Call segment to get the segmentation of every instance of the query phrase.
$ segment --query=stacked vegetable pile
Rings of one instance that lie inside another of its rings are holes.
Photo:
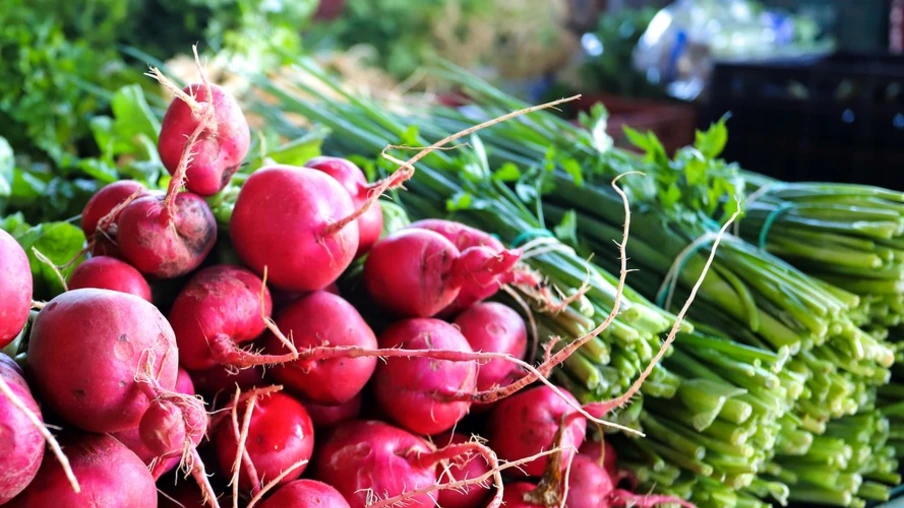
[[[624,294],[646,306],[653,301],[667,311],[690,292],[705,265],[700,251],[711,246],[721,223],[739,207],[733,199],[751,191],[737,235],[725,237],[691,311],[696,331],[678,337],[674,353],[657,370],[663,374],[643,390],[645,398],[619,414],[619,421],[643,427],[647,438],[613,436],[611,440],[644,487],[688,498],[703,506],[766,506],[768,502],[802,501],[843,506],[863,506],[867,500],[888,499],[888,486],[898,483],[899,434],[889,420],[901,416],[901,385],[888,384],[896,354],[894,309],[902,296],[897,248],[902,228],[902,193],[849,185],[785,184],[757,193],[763,180],[717,158],[728,136],[723,122],[698,135],[697,143],[669,157],[654,136],[628,132],[642,154],[614,149],[605,133],[604,114],[583,117],[585,129],[545,113],[494,125],[470,140],[474,151],[461,157],[439,152],[423,160],[407,194],[397,196],[414,215],[445,215],[495,231],[506,242],[547,242],[548,247],[526,261],[537,268],[561,253],[563,243],[597,264],[588,270],[590,282],[619,268],[610,240],[618,235],[622,206],[609,184],[616,176],[640,170],[648,177],[622,179],[635,210],[628,256],[636,269]],[[388,144],[419,146],[524,105],[457,69],[450,69],[442,75],[459,80],[473,101],[464,108],[401,112],[355,96],[334,100],[299,82],[296,89],[261,79],[256,84],[278,102],[259,110],[273,122],[280,122],[279,110],[301,114],[335,131],[325,146],[335,154],[371,156]],[[610,335],[605,357],[586,347],[564,368],[563,382],[586,401],[617,394],[645,359],[646,335]],[[566,313],[548,331],[561,337]],[[329,84],[329,77],[300,61],[309,72]],[[586,299],[569,299],[576,316]],[[581,278],[573,277],[570,286],[578,291]],[[578,293],[592,299],[593,288]],[[286,133],[297,128],[284,122]]]
[[[347,158],[302,155],[303,164],[278,163],[267,155],[251,165],[252,135],[240,104],[223,89],[205,79],[181,88],[154,68],[150,73],[174,95],[159,128],[151,157],[167,170],[161,186],[123,179],[105,184],[89,199],[80,216],[82,253],[63,264],[41,251],[60,251],[37,240],[46,230],[27,227],[13,214],[0,234],[0,424],[8,443],[0,463],[0,504],[11,507],[304,506],[358,507],[419,506],[469,507],[557,505],[576,507],[687,503],[681,496],[637,495],[628,490],[633,475],[616,467],[615,452],[592,440],[598,425],[634,429],[602,419],[641,390],[660,396],[675,396],[680,378],[657,364],[682,326],[691,297],[676,317],[625,288],[628,204],[623,202],[619,277],[613,277],[559,242],[540,239],[512,249],[482,229],[439,218],[410,222],[382,196],[414,177],[435,144],[376,182]],[[496,205],[509,213],[494,225],[501,235],[543,225],[500,183]],[[540,331],[562,335],[534,354],[528,346]],[[568,366],[555,385],[546,378],[562,363]],[[519,301],[546,310],[538,319],[526,304],[520,313]],[[423,181],[440,177],[426,165]],[[534,110],[506,114],[492,124]]]

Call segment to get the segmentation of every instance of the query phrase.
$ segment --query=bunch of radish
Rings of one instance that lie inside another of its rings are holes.
[[[0,354],[0,435],[5,453],[0,458],[0,505],[14,507],[90,506],[94,508],[175,506],[318,507],[414,506],[460,508],[507,506],[550,506],[531,493],[568,469],[571,493],[563,506],[650,505],[670,499],[635,496],[620,487],[613,454],[586,447],[589,409],[545,378],[563,354],[533,366],[527,357],[528,335],[523,315],[494,297],[508,284],[540,284],[519,265],[521,251],[509,249],[488,233],[448,220],[430,218],[384,236],[379,194],[402,183],[398,176],[370,184],[361,169],[347,159],[319,156],[300,166],[273,164],[253,169],[237,194],[227,232],[240,262],[220,265],[211,253],[220,232],[207,199],[225,189],[248,155],[251,133],[238,103],[228,92],[204,79],[180,89],[155,72],[175,96],[162,122],[158,147],[160,159],[172,177],[166,189],[150,189],[129,180],[104,186],[85,206],[81,225],[89,240],[84,261],[70,274],[66,291],[47,302],[33,302],[31,272],[26,254],[11,236],[0,230],[0,349],[18,339],[13,358]],[[384,318],[379,325],[368,321],[336,283],[356,265],[367,302]],[[161,282],[179,289],[174,299],[157,294]]]

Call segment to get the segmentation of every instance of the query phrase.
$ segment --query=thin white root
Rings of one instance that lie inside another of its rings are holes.
[[[292,359],[298,359],[299,353],[293,341],[286,337],[281,331],[271,317],[267,316],[265,310],[265,303],[264,292],[266,288],[266,284],[268,275],[268,266],[265,265],[263,271],[261,292],[259,296],[261,312],[261,317],[269,331],[271,331],[278,340],[290,351]]]
[[[528,303],[512,288],[508,285],[501,287],[522,309],[527,317],[531,336],[531,350],[529,359],[535,359],[539,347],[540,339],[537,323],[532,309]]]
[[[272,480],[262,487],[252,498],[249,502],[246,508],[253,508],[256,504],[262,500],[265,495],[289,475],[293,471],[298,468],[305,465],[309,462],[307,459],[302,459],[292,465],[287,469],[279,474]]]
[[[201,104],[193,97],[187,93],[166,76],[156,67],[150,67],[150,71],[144,74],[149,77],[153,78],[157,81],[173,94],[173,96],[183,101],[196,114],[200,112],[202,108]]]
[[[64,290],[64,292],[68,290],[68,285],[66,279],[60,271],[58,266],[53,263],[50,259],[36,248],[37,247],[32,246],[32,251],[39,261],[45,264],[50,267],[53,272],[59,280]]]
[[[203,462],[196,449],[192,451],[193,455],[193,465],[191,473],[202,492],[202,503],[208,505],[212,508],[220,508],[215,492],[206,473]]]
[[[49,446],[60,464],[71,486],[76,493],[80,493],[81,489],[80,485],[72,469],[68,458],[63,452],[61,447],[58,442],[48,430],[38,416],[26,406],[24,402],[13,392],[11,388],[1,376],[0,378],[0,390],[10,402],[14,406],[25,414],[32,425],[37,429]]]

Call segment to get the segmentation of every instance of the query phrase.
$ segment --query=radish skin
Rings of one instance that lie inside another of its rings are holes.
[[[24,490],[31,482],[37,473],[44,456],[44,437],[25,412],[29,411],[39,419],[37,423],[43,425],[42,412],[31,394],[20,367],[10,358],[0,352],[0,382],[5,390],[0,391],[0,435],[4,444],[4,453],[0,455],[0,506]],[[25,411],[14,403],[13,396],[25,407]]]
[[[516,358],[523,359],[527,349],[527,330],[524,321],[518,313],[505,305],[495,302],[483,302],[474,305],[460,314],[454,321],[474,351],[487,351],[510,354]],[[520,370],[513,363],[502,360],[493,360],[479,366],[477,381],[477,390],[482,391],[507,384]]]
[[[302,401],[311,418],[316,430],[332,428],[340,423],[358,418],[361,413],[363,396],[359,393],[347,402],[337,405],[322,405],[307,401]]]
[[[16,338],[25,326],[30,311],[33,288],[33,283],[30,265],[25,251],[15,239],[4,230],[0,230],[0,349],[4,348]]]
[[[143,275],[136,269],[127,263],[113,257],[105,256],[94,256],[81,263],[72,273],[69,278],[68,289],[92,288],[107,289],[132,294],[150,302],[152,298],[151,289]]]
[[[490,493],[488,489],[478,485],[470,485],[459,488],[439,490],[438,495],[438,504],[444,508],[470,508],[483,506]],[[491,471],[490,466],[483,457],[470,457],[461,465],[453,463],[449,466],[448,475],[444,476],[442,468],[439,469],[438,476],[444,483],[451,483],[457,481],[479,478]],[[434,441],[438,446],[443,447],[453,444],[463,444],[471,441],[464,434],[447,432],[435,438]]]
[[[349,504],[341,494],[334,488],[324,483],[313,480],[297,480],[283,486],[265,501],[257,505],[260,508],[350,508]]]

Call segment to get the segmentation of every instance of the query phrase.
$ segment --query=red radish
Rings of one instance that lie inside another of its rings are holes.
[[[187,274],[198,267],[212,250],[216,241],[217,231],[215,219],[207,203],[199,196],[186,192],[170,192],[167,196],[151,195],[137,198],[123,209],[117,220],[116,240],[123,257],[144,274],[158,278],[172,278]]]
[[[271,315],[272,307],[269,292],[261,279],[249,270],[237,266],[217,265],[203,269],[191,277],[174,302],[169,313],[169,320],[176,335],[181,365],[190,370],[201,370],[213,368],[220,364],[237,366],[240,362],[229,356],[229,352],[237,349],[237,345],[252,341],[264,332],[266,325],[262,317]]]
[[[526,482],[514,482],[506,485],[503,497],[503,506],[506,508],[535,508],[539,505],[532,504],[525,500],[525,495],[536,489],[536,485]],[[590,507],[586,508],[604,508],[598,506]]]
[[[195,384],[197,392],[212,399],[221,392],[234,393],[237,386],[243,391],[266,384],[263,368],[259,367],[253,367],[236,371],[234,367],[223,365],[219,365],[210,369],[199,371],[194,371],[190,373],[192,380]]]
[[[371,250],[364,264],[363,281],[367,291],[377,304],[399,316],[406,317],[431,317],[443,310],[457,297],[462,286],[469,284],[487,285],[492,283],[498,274],[510,269],[506,256],[487,247],[473,247],[460,252],[453,243],[438,233],[423,229],[402,229],[378,241]]]
[[[81,263],[71,274],[68,283],[69,289],[92,288],[107,289],[135,295],[152,302],[151,290],[148,283],[140,272],[130,265],[118,259],[107,256],[94,256]]]
[[[342,494],[353,508],[362,508],[368,505],[368,491],[383,497],[392,496],[421,487],[434,485],[437,480],[435,461],[430,455],[432,450],[426,441],[406,431],[382,422],[356,420],[342,424],[331,432],[326,439],[319,443],[315,466],[314,478],[333,486]],[[408,500],[406,506],[434,507],[436,494],[425,494]]]
[[[310,459],[314,446],[314,428],[310,417],[302,404],[290,396],[283,393],[272,393],[267,395],[252,399],[247,404],[241,404],[237,408],[239,425],[244,425],[248,407],[252,408],[244,447],[259,479],[265,481],[275,478],[301,460]],[[232,421],[224,418],[215,428],[213,438],[218,460],[223,471],[231,471],[235,462],[241,436],[236,434]],[[239,486],[244,490],[250,490],[254,484],[245,467],[240,467]],[[298,478],[307,466],[303,465],[296,468],[278,484],[286,484]]]
[[[0,505],[13,498],[28,486],[37,473],[44,456],[44,437],[35,423],[43,424],[42,414],[30,391],[19,366],[9,357],[0,352],[0,379],[3,389],[0,393],[0,439],[3,443],[3,452],[0,456]],[[37,418],[39,422],[34,422],[15,402],[21,404]]]
[[[490,447],[504,460],[518,460],[555,447],[554,438],[565,417],[575,412],[569,401],[577,407],[578,401],[570,394],[562,390],[565,399],[544,385],[521,391],[499,402],[490,413],[486,429]],[[586,431],[586,419],[582,417],[572,417],[562,436],[562,463],[567,464],[577,449],[583,443]],[[548,457],[543,456],[520,467],[529,476],[538,477],[543,474]]]
[[[350,195],[356,208],[362,207],[369,198],[369,193],[375,186],[369,185],[363,172],[358,166],[346,159],[336,157],[320,156],[307,161],[303,166],[324,172],[338,181]],[[368,251],[379,238],[383,228],[383,214],[378,200],[357,219],[359,234],[359,242],[356,257],[359,257]]]
[[[352,305],[342,298],[326,291],[316,291],[297,300],[283,309],[277,321],[278,328],[301,350],[323,346],[354,346],[371,350],[376,349],[378,342],[372,330]],[[298,360],[275,366],[271,371],[273,377],[291,390],[299,392],[306,399],[318,404],[333,405],[345,403],[357,395],[372,376],[377,364],[377,358],[372,356],[355,358],[337,358],[321,360]],[[266,341],[266,351],[272,354],[283,354],[288,350],[275,335],[269,334]]]
[[[403,427],[419,434],[432,435],[448,430],[466,415],[471,404],[469,400],[445,402],[439,399],[438,394],[472,393],[476,387],[477,369],[476,362],[455,362],[424,357],[408,358],[390,358],[378,365],[374,377],[374,392],[377,400],[389,417]],[[421,350],[439,350],[473,352],[466,340],[454,326],[440,320],[428,318],[416,318],[396,322],[384,331],[379,340],[381,348],[399,348]]]
[[[505,305],[495,302],[483,302],[474,305],[460,314],[454,321],[474,351],[506,353],[520,359],[526,354],[527,344],[527,333],[524,321],[518,313]],[[482,391],[507,384],[519,371],[515,364],[502,360],[492,360],[478,367],[477,390]]]
[[[15,339],[25,326],[29,315],[33,288],[33,283],[30,266],[26,253],[17,241],[6,231],[0,230],[0,349],[4,348]]]
[[[360,393],[347,402],[337,405],[321,405],[311,402],[305,401],[303,403],[311,418],[316,429],[322,429],[331,428],[342,422],[358,418],[361,412],[362,400]]]
[[[471,247],[485,247],[498,254],[504,261],[500,273],[488,283],[464,284],[456,298],[442,312],[447,315],[453,315],[473,305],[494,295],[502,285],[515,282],[536,285],[540,282],[528,273],[512,270],[521,257],[521,251],[517,249],[509,250],[496,238],[485,232],[458,222],[441,219],[423,219],[412,223],[406,228],[424,229],[436,232],[449,240],[462,252]]]
[[[250,129],[238,103],[227,91],[214,84],[205,82],[191,84],[185,87],[170,104],[162,121],[158,143],[158,151],[163,164],[171,175],[175,175],[182,159],[187,140],[200,126],[201,132],[191,149],[193,154],[185,169],[185,186],[191,192],[201,196],[211,196],[224,188],[238,169],[248,152],[250,144]]]
[[[157,506],[157,494],[154,480],[142,461],[124,445],[111,436],[103,434],[78,433],[61,440],[68,456],[74,473],[81,485],[81,493],[75,493],[58,461],[51,458],[43,461],[36,477],[25,491],[5,506],[11,508],[48,508],[89,506],[93,508],[144,508]]]
[[[125,445],[139,457],[150,469],[155,480],[174,469],[180,462],[181,454],[171,454],[166,457],[161,457],[150,450],[141,437],[138,428],[112,433],[114,437]],[[188,373],[183,369],[179,369],[175,387],[175,391],[182,394],[191,395],[195,393],[194,387]]]
[[[261,508],[350,508],[349,504],[337,490],[329,485],[315,480],[303,479],[305,480],[297,480],[283,486],[265,501],[257,506]]]
[[[245,264],[261,275],[267,266],[269,280],[278,288],[291,291],[313,291],[322,289],[334,282],[351,263],[358,248],[358,228],[356,220],[344,221],[355,213],[354,203],[343,187],[334,179],[319,171],[284,165],[271,165],[255,171],[241,188],[230,222],[230,233],[239,256]]]
[[[579,454],[587,456],[603,467],[616,486],[624,479],[629,480],[632,491],[636,484],[636,479],[631,471],[619,471],[617,467],[617,455],[613,446],[607,441],[601,443],[588,440],[583,443],[579,450]]]
[[[131,180],[120,180],[104,186],[95,193],[88,201],[83,209],[81,217],[81,226],[87,238],[91,238],[97,229],[99,221],[110,213],[115,208],[137,192],[147,190],[141,183]],[[115,223],[116,217],[111,217]]]
[[[440,490],[438,494],[438,505],[444,508],[471,508],[484,506],[484,501],[489,497],[490,491],[486,488],[476,485],[470,485],[459,488]],[[441,482],[446,483],[463,480],[480,478],[490,471],[490,466],[484,458],[478,457],[470,457],[463,465],[454,463],[449,466],[448,475],[444,475],[442,467],[438,470],[438,475]],[[461,444],[470,442],[468,437],[459,433],[447,433],[435,437],[434,442],[438,447],[444,447],[453,444]]]
[[[87,288],[68,291],[48,302],[35,318],[29,341],[26,362],[41,400],[68,422],[86,430],[99,433],[121,431],[137,427],[151,400],[157,397],[160,391],[172,391],[176,382],[178,366],[178,353],[172,328],[154,305],[134,295],[102,289]],[[145,371],[145,379],[135,379]]]

